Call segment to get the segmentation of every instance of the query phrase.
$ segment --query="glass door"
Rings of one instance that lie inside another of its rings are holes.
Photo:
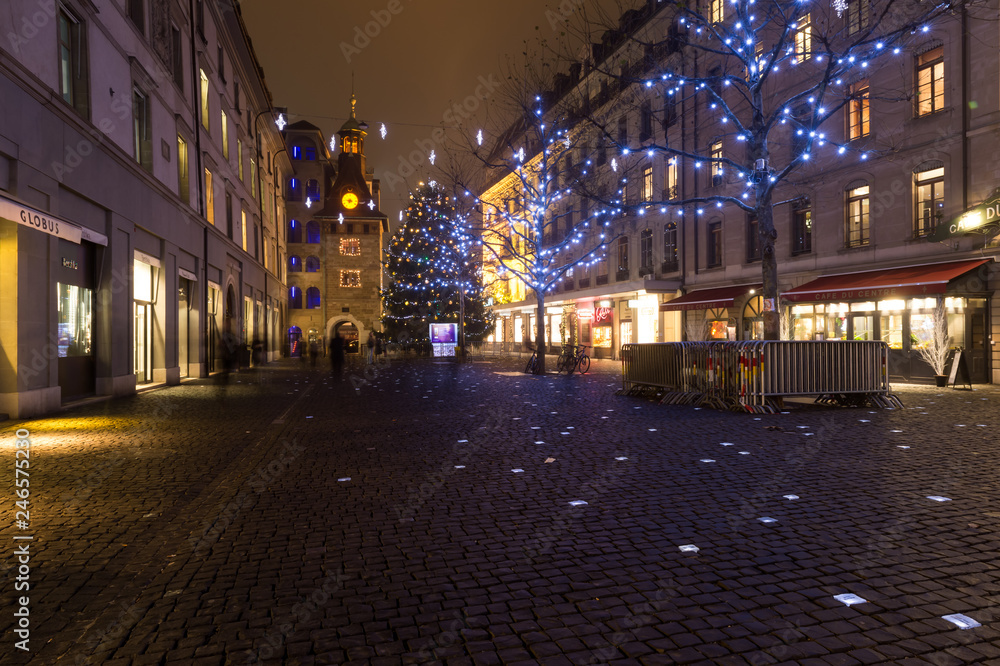
[[[151,358],[151,351],[149,343],[149,303],[134,302],[135,313],[134,348],[134,370],[138,384],[147,383],[151,380],[150,372]]]

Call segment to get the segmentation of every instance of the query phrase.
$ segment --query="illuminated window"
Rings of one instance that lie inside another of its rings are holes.
[[[306,183],[306,196],[311,199],[314,204],[320,201],[320,189],[318,180],[314,179],[309,179]]]
[[[870,189],[867,184],[857,183],[848,186],[846,193],[847,215],[845,244],[849,247],[856,247],[868,245],[870,232],[869,219],[869,195]]]
[[[808,199],[797,203],[793,210],[792,227],[792,254],[802,254],[811,252],[811,227],[812,223],[811,214],[811,205]]]
[[[868,135],[870,131],[870,111],[869,106],[870,102],[868,80],[856,82],[850,89],[851,97],[848,103],[848,139],[853,140]]]
[[[848,0],[845,19],[848,34],[853,35],[868,28],[869,24],[870,5],[868,0]]]
[[[915,213],[914,232],[914,237],[921,237],[933,233],[943,213],[944,204],[943,197],[944,171],[943,166],[935,166],[938,162],[922,165],[914,173]]]
[[[290,219],[288,227],[288,231],[287,242],[292,243],[302,243],[302,226],[296,219]]]
[[[292,151],[292,160],[302,160],[302,148],[299,146],[293,146]]]
[[[340,270],[340,286],[343,287],[357,288],[361,287],[361,279],[360,270]]]
[[[247,222],[247,218],[246,211],[241,209],[241,225],[242,247],[243,251],[247,251],[248,243],[247,245],[248,237]]]
[[[178,185],[178,190],[180,198],[184,203],[188,203],[190,199],[189,169],[188,146],[186,141],[178,134],[177,139]]]
[[[309,221],[306,226],[307,236],[307,243],[313,244],[317,244],[321,242],[321,238],[320,227],[318,223],[314,221]]]
[[[643,202],[649,202],[653,200],[653,169],[651,165],[644,168],[642,176],[642,198]]]
[[[205,168],[204,173],[206,204],[205,216],[208,222],[214,225],[215,221],[214,201],[213,178],[212,172],[207,168]]]
[[[221,134],[223,155],[228,160],[230,156],[228,133],[228,120],[226,112],[223,110],[221,113],[221,125],[222,129]]]
[[[663,199],[668,201],[678,198],[678,159],[676,156],[665,159],[664,186]]]
[[[795,35],[795,52],[794,61],[798,63],[805,61],[811,57],[812,45],[812,30],[810,14],[805,14],[798,20]]]
[[[295,286],[289,287],[289,309],[302,309],[302,292],[300,288]]]
[[[315,287],[309,287],[306,292],[306,309],[317,309],[321,307],[320,300],[320,290]]]
[[[203,70],[199,70],[200,74],[201,111],[201,119],[202,125],[207,132],[210,129],[209,85],[208,77]]]
[[[722,161],[723,157],[723,146],[722,141],[717,141],[711,145],[711,166],[712,182],[713,186],[721,185],[723,181],[724,169]]]
[[[243,150],[243,145],[242,140],[238,138],[237,143],[238,174],[239,180],[242,182],[244,179]]]
[[[922,54],[917,57],[916,85],[916,116],[922,116],[942,110],[944,103],[944,77],[943,46],[932,49]]]
[[[723,21],[724,17],[724,0],[710,0],[709,17],[711,23],[719,23]]]
[[[302,263],[300,258],[295,255],[290,255],[288,262],[288,272],[302,272]]]
[[[361,254],[360,238],[345,238],[340,240],[340,254],[347,256],[360,256]]]

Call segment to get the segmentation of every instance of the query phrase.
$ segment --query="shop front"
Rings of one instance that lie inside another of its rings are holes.
[[[593,310],[591,334],[592,332],[594,358],[610,359],[614,357],[614,309],[608,305],[602,305],[598,304]]]
[[[890,348],[890,378],[906,381],[930,381],[935,373],[921,357],[920,349],[927,346],[940,319],[946,322],[950,348],[962,349],[973,382],[984,383],[989,381],[988,330],[988,265],[992,259],[975,259],[824,276],[781,294],[791,322],[792,338],[798,340],[883,340]]]
[[[685,339],[689,341],[753,339],[762,337],[763,329],[760,313],[760,283],[695,290],[659,306],[660,312],[681,312],[684,317],[683,328]]]

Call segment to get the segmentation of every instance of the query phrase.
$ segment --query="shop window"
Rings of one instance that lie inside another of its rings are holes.
[[[299,287],[293,286],[289,288],[289,309],[302,309],[302,291]]]
[[[665,273],[678,270],[678,261],[677,230],[676,223],[670,222],[664,223],[663,233],[664,245],[663,264],[660,270]]]
[[[302,225],[298,220],[290,219],[288,225],[288,230],[287,243],[302,243]]]
[[[943,163],[939,161],[923,163],[915,169],[914,176],[915,216],[913,232],[915,237],[922,237],[932,234],[936,228],[943,215],[944,203],[943,199],[944,171]]]
[[[867,183],[859,182],[850,184],[846,192],[846,212],[845,245],[849,247],[868,246],[870,238],[869,203],[869,195],[870,189]]]
[[[320,271],[320,261],[318,257],[314,256],[308,256],[305,263],[305,268],[306,272],[314,273]]]
[[[939,46],[917,56],[916,69],[916,116],[924,116],[942,110],[944,106],[944,75],[943,46]]]
[[[811,205],[809,200],[803,200],[796,203],[792,211],[792,255],[811,253],[811,228],[812,224],[811,213]]]
[[[290,255],[288,262],[288,272],[296,272],[294,273],[302,272],[302,262],[300,258],[295,255]]]
[[[92,355],[93,329],[92,290],[82,287],[58,283],[59,298],[58,303],[58,356],[61,358]]]
[[[321,241],[320,225],[315,221],[311,221],[306,224],[307,239],[306,243],[313,244],[319,244]]]
[[[320,308],[320,290],[315,287],[309,287],[306,292],[306,309],[316,309]]]

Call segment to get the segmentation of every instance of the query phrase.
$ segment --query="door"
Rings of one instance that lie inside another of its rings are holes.
[[[134,349],[134,370],[138,384],[151,382],[150,368],[151,364],[151,352],[149,336],[150,323],[149,314],[149,304],[136,301],[134,305],[134,334],[135,338]]]

